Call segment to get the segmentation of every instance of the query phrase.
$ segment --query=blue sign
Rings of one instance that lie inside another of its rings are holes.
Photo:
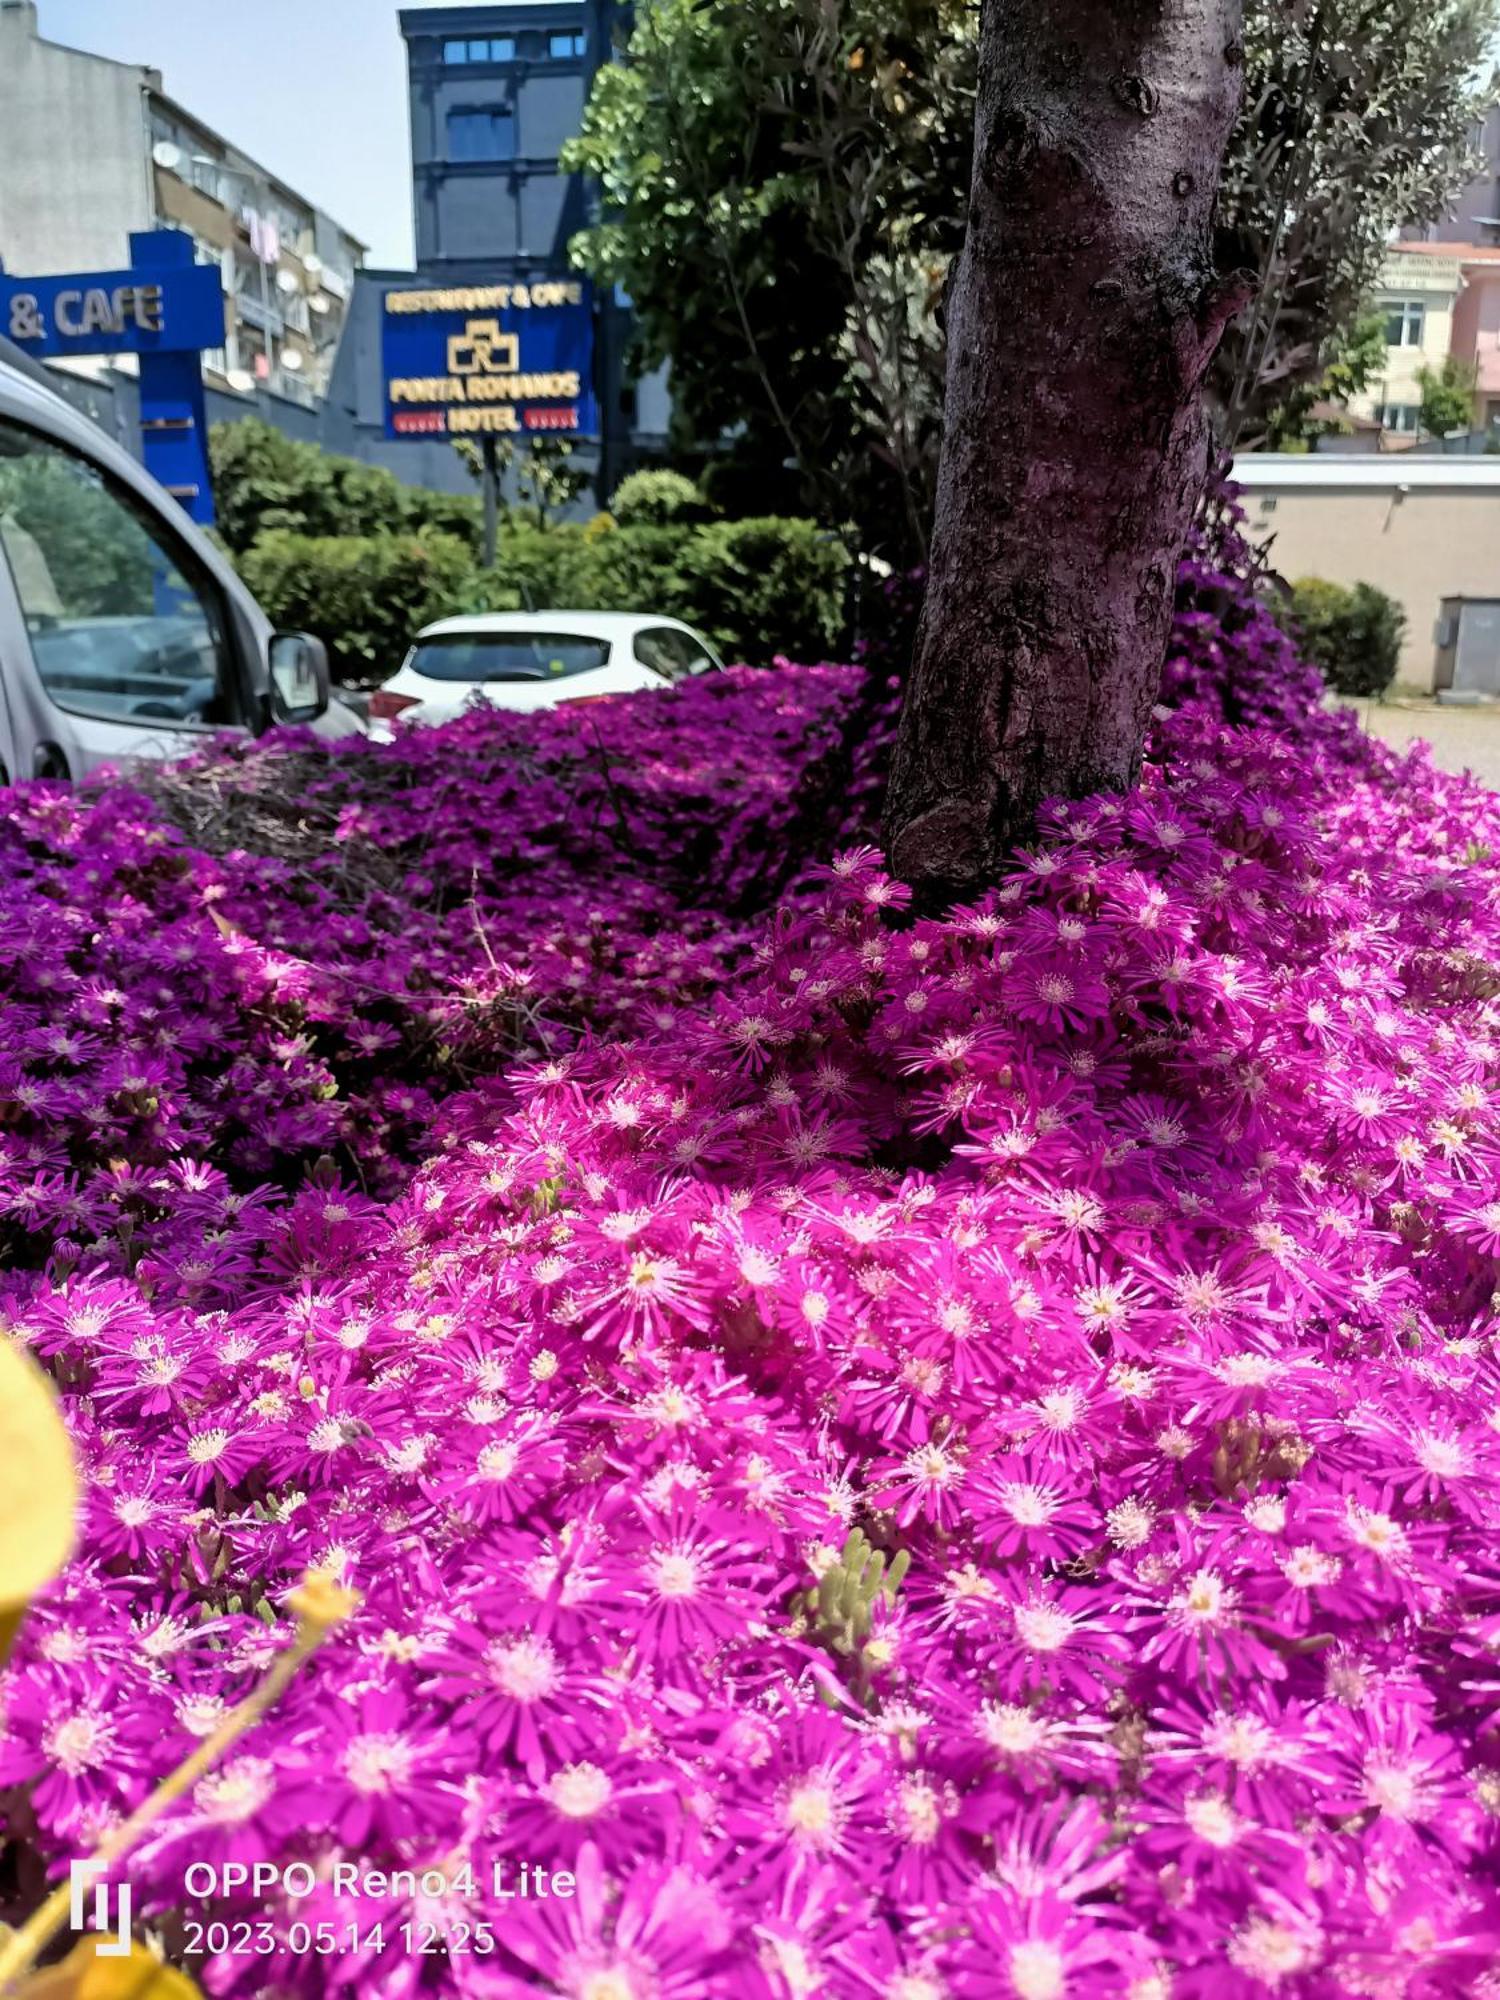
[[[0,327],[15,344],[39,359],[127,352],[138,355],[143,460],[148,471],[203,525],[214,519],[206,446],[206,420],[199,351],[224,344],[225,315],[219,270],[195,264],[192,239],[181,231],[165,230],[131,234],[129,270],[36,278],[13,278],[0,270]]]
[[[396,439],[542,434],[597,437],[599,426],[593,383],[593,314],[588,289],[579,279],[538,279],[466,286],[388,291],[384,299],[382,341],[386,437]]]
[[[145,354],[199,350],[223,345],[225,322],[219,270],[192,262],[192,241],[180,232],[163,230],[132,238],[133,253],[139,245],[145,254],[128,270],[21,279],[0,273],[0,326],[11,341],[39,359],[123,352]],[[178,244],[187,249],[188,258],[181,262]],[[170,258],[161,256],[163,244],[171,247]]]

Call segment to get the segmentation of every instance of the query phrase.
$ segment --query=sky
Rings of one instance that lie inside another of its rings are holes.
[[[396,24],[399,4],[422,6],[425,0],[254,0],[254,5],[230,7],[221,0],[38,0],[40,32],[50,40],[161,70],[166,92],[370,245],[368,264],[410,269],[413,247],[404,47]]]

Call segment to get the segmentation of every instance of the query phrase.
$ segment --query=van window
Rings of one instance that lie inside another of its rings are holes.
[[[223,610],[214,581],[150,508],[88,461],[24,427],[0,418],[0,546],[25,620],[36,670],[50,699],[61,709],[123,723],[221,724],[235,721]]]

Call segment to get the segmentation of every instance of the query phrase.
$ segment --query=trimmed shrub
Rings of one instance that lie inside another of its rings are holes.
[[[703,519],[710,511],[701,489],[689,478],[668,469],[646,469],[628,475],[617,488],[611,502],[612,515],[622,525],[659,525]]]
[[[248,418],[210,427],[210,452],[219,535],[231,552],[244,553],[262,533],[282,529],[309,536],[364,536],[434,529],[456,536],[477,551],[480,531],[480,503],[476,496],[444,494],[403,484],[394,474],[289,438],[259,419]]]
[[[850,558],[842,542],[810,520],[770,516],[740,521],[703,520],[706,503],[692,481],[666,471],[635,474],[617,492],[621,514],[543,526],[513,510],[501,515],[494,575],[479,570],[470,519],[475,503],[403,488],[391,475],[288,440],[265,424],[251,420],[216,428],[214,447],[221,536],[250,588],[277,624],[313,631],[326,640],[335,677],[348,686],[375,683],[394,671],[415,629],[433,618],[472,610],[509,608],[640,611],[679,618],[703,630],[726,656],[764,664],[779,654],[805,660],[833,657],[843,643],[845,588]]]
[[[502,516],[497,539],[496,578],[501,585],[516,592],[519,604],[532,608],[609,608],[598,604],[591,580],[593,564],[590,545],[597,531],[595,524],[558,523],[544,528],[516,514]]]
[[[1379,694],[1394,681],[1407,622],[1405,613],[1396,601],[1375,586],[1362,582],[1349,587],[1309,576],[1294,583],[1290,611],[1307,654],[1319,668],[1332,691],[1351,696]]]
[[[843,637],[845,585],[850,557],[842,542],[807,520],[774,517],[738,522],[679,523],[622,522],[602,515],[584,527],[566,523],[543,530],[521,522],[502,527],[497,556],[497,581],[538,608],[646,611],[679,618],[703,630],[725,655],[763,665],[779,654],[805,660],[831,657]]]
[[[712,522],[699,528],[685,546],[677,564],[692,609],[677,613],[718,639],[727,656],[765,665],[778,654],[809,661],[829,657],[839,649],[845,620],[845,591],[851,555],[842,540],[808,519],[767,516],[738,521]]]
[[[460,539],[445,533],[311,536],[278,529],[262,534],[238,560],[242,576],[270,618],[279,626],[310,631],[325,640],[334,678],[347,686],[375,684],[395,672],[416,629],[433,618],[465,610],[517,608],[520,597],[476,570],[471,552]]]

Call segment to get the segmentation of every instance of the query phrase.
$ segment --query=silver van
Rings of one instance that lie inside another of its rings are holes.
[[[303,633],[277,633],[222,554],[135,460],[60,396],[37,364],[0,339],[0,782],[34,777],[75,779],[101,764],[179,755],[216,730],[259,733],[275,722],[305,722],[327,735],[358,733],[364,726],[350,709],[330,698],[327,658],[321,641]]]

